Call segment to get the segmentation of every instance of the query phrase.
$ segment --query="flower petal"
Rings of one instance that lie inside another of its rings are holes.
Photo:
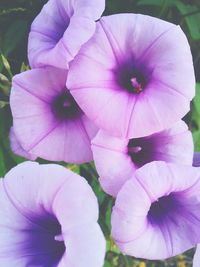
[[[194,255],[193,262],[193,267],[199,267],[200,259],[200,247],[198,244],[196,251]]]
[[[189,110],[189,104],[195,93],[195,80],[191,52],[186,38],[183,32],[175,25],[149,16],[130,14],[119,14],[101,18],[97,25],[96,31],[94,35],[82,48],[70,67],[67,85],[75,99],[87,116],[94,120],[98,127],[104,130],[114,136],[126,138],[135,138],[150,135],[168,128],[183,117]],[[143,78],[144,85],[139,93],[130,90],[129,86],[133,77],[137,79],[138,71]],[[177,46],[181,41],[182,45],[181,49]],[[183,55],[187,58],[187,65],[185,62]],[[83,67],[87,65],[87,70]],[[181,76],[185,76],[182,81]],[[168,99],[164,103],[163,99]],[[165,121],[162,117],[166,117]]]
[[[96,1],[86,0],[73,1],[69,0],[65,1],[61,0],[50,0],[43,8],[39,14],[32,23],[28,46],[28,54],[30,65],[33,67],[39,67],[47,65],[51,65],[60,68],[67,69],[69,63],[74,57],[82,46],[93,34],[95,30],[95,20],[99,19],[105,7],[105,0],[94,0]]]
[[[200,239],[199,233],[200,221],[200,202],[199,195],[200,185],[199,170],[190,166],[160,162],[152,162],[135,171],[135,176],[131,180],[127,181],[118,194],[112,216],[112,235],[117,244],[124,253],[136,257],[150,259],[163,259],[177,255],[193,247]]]
[[[83,225],[77,228],[73,228],[67,233],[66,238],[66,245],[67,251],[65,257],[61,261],[58,266],[59,267],[71,266],[84,267],[90,266],[99,267],[103,266],[105,253],[105,240],[103,236],[99,226],[96,224],[92,224],[88,225]]]
[[[11,127],[9,137],[10,141],[10,145],[13,152],[14,153],[22,157],[32,160],[36,160],[37,156],[34,155],[29,153],[24,150],[19,142],[16,137],[14,132],[13,127]]]
[[[61,94],[67,95],[68,92],[66,88],[67,71],[58,69],[51,67],[47,67],[42,69],[34,69],[23,73],[14,77],[10,100],[12,113],[13,117],[14,131],[22,149],[26,151],[26,152],[45,159],[55,161],[63,161],[75,163],[83,163],[92,160],[92,154],[90,145],[90,141],[94,136],[98,130],[96,126],[79,110],[78,111],[76,116],[60,118],[55,112],[54,107],[55,99],[63,95]],[[63,106],[62,100],[58,107],[62,110]],[[73,110],[79,109],[77,104],[71,104],[76,105]],[[69,101],[74,101],[72,96]]]
[[[182,164],[190,165],[192,164],[192,160],[194,148],[191,132],[189,131],[187,126],[183,121],[179,121],[169,129],[157,133],[152,135],[140,138],[128,140],[114,137],[101,130],[98,133],[92,141],[92,148],[95,165],[100,176],[99,180],[104,190],[116,198],[118,192],[125,182],[134,175],[135,170],[147,163],[154,161],[163,161]],[[128,150],[137,146],[142,150],[138,152],[131,152]],[[130,149],[130,142],[134,145]]]

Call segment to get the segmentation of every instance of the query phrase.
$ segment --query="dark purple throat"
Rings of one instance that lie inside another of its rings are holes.
[[[66,248],[65,247],[64,240],[62,237],[61,226],[56,218],[52,215],[46,213],[36,218],[32,219],[33,224],[30,224],[27,228],[27,239],[24,245],[23,251],[19,252],[23,254],[25,251],[29,258],[29,262],[30,266],[45,266],[52,267],[57,266],[62,257],[65,252]]]
[[[152,203],[150,209],[148,213],[148,219],[151,224],[156,225],[161,225],[169,219],[170,217],[173,218],[176,213],[180,211],[180,206],[181,208],[180,202],[178,199],[178,198],[175,193],[171,193],[171,194],[161,197],[156,201]]]
[[[72,96],[69,91],[66,90],[61,94],[55,98],[54,99],[52,105],[52,109],[56,117],[61,120],[67,120],[74,119],[78,117],[82,114],[82,112],[78,105]]]
[[[130,63],[124,63],[117,67],[117,68],[114,72],[114,74],[116,78],[117,84],[125,90],[133,94],[138,94],[144,90],[146,85],[148,81],[147,75],[145,71],[142,67],[136,67],[132,62]]]
[[[138,138],[130,139],[128,145],[128,154],[131,158],[133,163],[138,167],[141,167],[147,163],[156,160],[156,148],[157,144],[155,138],[147,138],[143,137],[145,138]]]

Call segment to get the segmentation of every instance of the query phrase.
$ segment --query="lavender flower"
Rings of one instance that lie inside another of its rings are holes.
[[[29,62],[32,67],[40,67],[46,65],[51,65],[57,67],[67,69],[69,63],[77,53],[82,45],[84,43],[93,35],[96,27],[95,20],[99,19],[105,7],[105,0],[49,0],[47,4],[43,8],[32,24],[31,31],[29,36],[28,51]]]
[[[97,132],[96,126],[86,117],[73,98],[65,85],[67,77],[67,71],[50,67],[39,69],[34,69],[15,76],[13,80],[10,102],[12,111],[14,132],[18,141],[23,149],[27,153],[49,160],[58,161],[63,161],[75,163],[80,163],[92,160],[91,144],[91,140]]]
[[[20,267],[30,266],[39,267],[43,266],[54,267],[69,267],[73,266],[80,267],[86,267],[91,266],[98,267],[102,267],[105,253],[105,241],[103,235],[97,222],[98,216],[98,206],[96,197],[85,179],[60,166],[54,164],[48,165],[42,165],[32,162],[26,162],[12,169],[4,178],[0,180],[0,215],[1,219],[0,232],[0,265]]]
[[[199,196],[200,186],[200,175],[199,168],[195,168],[190,166],[161,162],[153,162],[146,165],[136,171],[134,177],[125,183],[117,197],[112,216],[112,236],[121,250],[125,253],[132,256],[149,259],[164,259],[181,253],[191,248],[200,242],[200,237],[199,233],[200,225],[200,200]]]
[[[135,170],[152,161],[157,161],[162,160],[168,162],[172,162],[192,165],[193,150],[193,143],[192,136],[187,126],[183,121],[178,121],[172,128],[146,137],[131,139],[121,139],[111,136],[100,130],[99,132],[92,141],[92,148],[95,165],[100,176],[99,180],[105,192],[115,197],[124,183],[134,175]]]
[[[149,135],[168,128],[184,116],[189,111],[190,105],[190,101],[193,97],[195,92],[195,79],[191,53],[187,40],[179,26],[149,16],[130,14],[119,14],[101,18],[97,24],[97,28],[94,35],[82,48],[70,67],[67,85],[77,102],[85,113],[101,128],[114,136],[128,138],[136,138]]]

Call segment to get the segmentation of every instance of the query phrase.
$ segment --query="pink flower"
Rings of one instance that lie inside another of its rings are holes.
[[[97,129],[91,121],[84,114],[75,101],[66,87],[67,71],[51,67],[39,69],[34,69],[15,76],[13,80],[10,101],[13,118],[13,127],[17,140],[22,148],[25,152],[48,160],[57,161],[62,161],[76,163],[82,163],[92,160],[91,143],[91,139],[95,136]]]
[[[29,266],[39,267],[43,266],[54,267],[86,267],[90,266],[97,267],[102,267],[105,254],[105,241],[101,230],[97,222],[98,218],[98,206],[96,197],[85,179],[58,165],[53,164],[49,165],[39,165],[38,163],[26,162],[15,167],[6,175],[4,179],[0,179],[0,215],[1,219],[0,232],[0,266],[24,267]]]
[[[134,175],[135,170],[152,161],[164,161],[192,165],[192,161],[194,149],[191,132],[189,131],[187,125],[182,121],[178,121],[172,128],[146,137],[131,139],[121,139],[111,136],[100,130],[99,132],[92,141],[92,148],[95,164],[100,177],[99,180],[105,192],[115,197],[124,183]]]
[[[184,165],[161,162],[152,162],[144,166],[136,171],[134,177],[126,182],[117,196],[115,205],[113,209],[112,218],[112,235],[116,243],[123,253],[136,257],[150,259],[165,259],[181,253],[191,248],[200,242],[200,237],[199,233],[200,225],[200,200],[199,196],[200,186],[200,175],[199,168]]]
[[[190,102],[195,93],[195,79],[191,52],[186,38],[180,27],[170,23],[149,16],[132,14],[119,14],[101,18],[97,24],[97,28],[93,37],[83,46],[75,59],[70,66],[67,86],[79,105],[89,118],[95,122],[97,126],[114,136],[126,138],[136,138],[146,136],[163,130],[169,128],[186,114],[190,108]]]
[[[28,56],[31,67],[39,67],[47,65],[51,65],[60,68],[67,69],[69,63],[74,57],[84,43],[88,41],[95,32],[95,21],[99,19],[105,7],[105,0],[49,0],[35,19],[32,24],[28,45]]]

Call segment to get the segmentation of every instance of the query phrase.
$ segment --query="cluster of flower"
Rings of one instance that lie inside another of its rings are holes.
[[[99,180],[104,191],[116,198],[112,213],[112,237],[122,252],[132,256],[149,259],[164,259],[178,254],[200,243],[200,169],[192,166],[194,150],[192,136],[186,124],[181,120],[190,109],[190,103],[195,93],[195,79],[191,52],[186,38],[179,26],[149,16],[136,14],[118,14],[100,18],[105,6],[104,0],[49,0],[33,23],[29,37],[28,53],[31,70],[15,76],[13,80],[10,101],[13,118],[13,127],[10,133],[11,146],[14,152],[34,161],[38,157],[53,161],[63,161],[78,164],[94,160],[99,176]],[[1,182],[1,192],[0,211],[1,223],[0,246],[0,262],[2,266],[53,266],[98,267],[102,266],[105,253],[105,240],[97,223],[98,217],[97,201],[87,182],[79,176],[57,165],[42,165],[32,162],[26,162],[10,171]],[[200,266],[197,253],[195,267]]]

